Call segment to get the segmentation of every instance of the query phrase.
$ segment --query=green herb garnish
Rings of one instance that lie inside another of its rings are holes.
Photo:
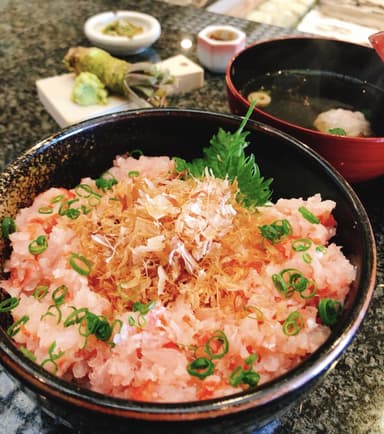
[[[246,155],[245,150],[250,143],[245,140],[249,133],[243,130],[253,111],[255,103],[253,103],[248,110],[238,130],[234,133],[228,132],[219,127],[218,133],[211,138],[210,143],[211,146],[203,149],[204,158],[198,158],[188,162],[175,156],[176,168],[178,172],[186,172],[191,176],[199,178],[204,176],[206,168],[217,178],[226,179],[232,182],[237,180],[239,191],[237,199],[240,203],[246,207],[250,207],[264,205],[270,198],[272,193],[269,187],[272,181],[271,178],[265,179],[261,176],[259,168],[255,161],[255,156],[252,154]]]
[[[337,135],[344,136],[348,135],[347,134],[346,131],[342,128],[332,128],[327,131],[331,134]]]

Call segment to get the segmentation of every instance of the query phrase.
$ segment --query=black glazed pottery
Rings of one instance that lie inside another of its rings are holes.
[[[294,404],[332,368],[354,337],[363,319],[373,292],[376,268],[375,243],[367,214],[351,187],[325,160],[304,144],[273,128],[250,120],[247,126],[250,152],[254,153],[263,177],[273,177],[273,198],[307,197],[319,192],[324,198],[336,201],[335,217],[338,222],[337,243],[343,245],[343,252],[357,268],[357,275],[346,304],[342,319],[333,330],[329,339],[311,356],[295,369],[274,381],[224,398],[178,404],[155,404],[111,398],[75,386],[57,378],[32,362],[16,349],[4,331],[7,319],[4,314],[1,319],[0,340],[0,360],[5,367],[42,406],[49,413],[58,418],[77,432],[108,431],[136,433],[215,433],[220,432],[249,433],[264,425]],[[8,166],[0,178],[0,218],[15,214],[18,208],[29,205],[37,194],[52,186],[74,187],[83,176],[97,177],[110,166],[115,155],[139,148],[147,155],[181,156],[188,159],[199,156],[219,127],[234,132],[241,122],[241,117],[195,110],[167,109],[144,109],[103,116],[68,128],[38,143]],[[8,252],[3,245],[3,261]]]

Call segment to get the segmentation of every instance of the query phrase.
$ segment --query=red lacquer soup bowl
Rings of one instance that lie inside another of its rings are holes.
[[[270,100],[267,104],[257,103],[253,115],[254,119],[270,124],[294,136],[310,146],[322,155],[350,182],[354,183],[375,178],[384,175],[384,63],[373,49],[355,44],[327,38],[303,37],[291,37],[264,41],[247,47],[233,58],[227,67],[226,82],[229,105],[233,113],[243,115],[249,107],[252,93],[259,91],[265,92]],[[349,127],[362,121],[349,116],[347,121],[333,120],[329,116],[335,118],[335,112],[329,113],[330,110],[340,110],[357,113],[369,123],[370,129],[369,136],[346,136],[343,127],[346,121]],[[318,130],[313,126],[318,114],[328,112],[325,128]]]

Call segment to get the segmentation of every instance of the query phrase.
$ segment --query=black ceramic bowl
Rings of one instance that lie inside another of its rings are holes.
[[[113,429],[123,432],[192,433],[228,432],[235,433],[252,432],[285,411],[330,370],[354,337],[365,314],[372,294],[375,276],[376,259],[374,238],[367,215],[356,195],[342,177],[331,168],[325,160],[299,141],[270,127],[251,121],[246,125],[249,131],[250,151],[254,152],[262,174],[266,177],[273,177],[274,198],[306,197],[320,192],[322,197],[336,201],[335,216],[338,222],[338,233],[336,242],[342,245],[345,254],[357,268],[357,276],[348,298],[342,319],[324,344],[298,367],[272,382],[224,398],[178,404],[154,404],[113,398],[85,390],[57,378],[32,362],[16,349],[4,331],[6,319],[3,314],[0,336],[0,359],[5,368],[37,399],[45,409],[76,429],[86,431],[109,432]],[[111,165],[114,156],[139,147],[148,155],[181,156],[188,159],[199,156],[219,126],[229,131],[235,131],[239,125],[241,117],[204,112],[195,110],[149,109],[121,113],[95,119],[69,128],[37,144],[8,167],[0,177],[0,218],[15,214],[19,208],[30,204],[36,195],[52,186],[74,187],[83,176],[96,177]],[[3,247],[3,260],[7,253]]]

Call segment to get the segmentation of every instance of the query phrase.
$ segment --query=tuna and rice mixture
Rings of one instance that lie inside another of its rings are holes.
[[[317,195],[308,198],[283,199],[250,210],[236,202],[237,185],[207,173],[200,179],[183,177],[175,171],[174,161],[166,157],[142,157],[117,156],[111,169],[96,180],[86,178],[74,189],[52,188],[37,197],[31,207],[21,209],[15,219],[16,230],[9,235],[12,252],[4,267],[10,276],[0,284],[11,297],[13,323],[8,330],[20,350],[38,364],[58,376],[101,393],[123,398],[156,402],[177,402],[208,399],[234,393],[269,381],[291,370],[318,348],[329,336],[355,275],[355,269],[331,240],[337,229],[332,212],[336,204]]]

